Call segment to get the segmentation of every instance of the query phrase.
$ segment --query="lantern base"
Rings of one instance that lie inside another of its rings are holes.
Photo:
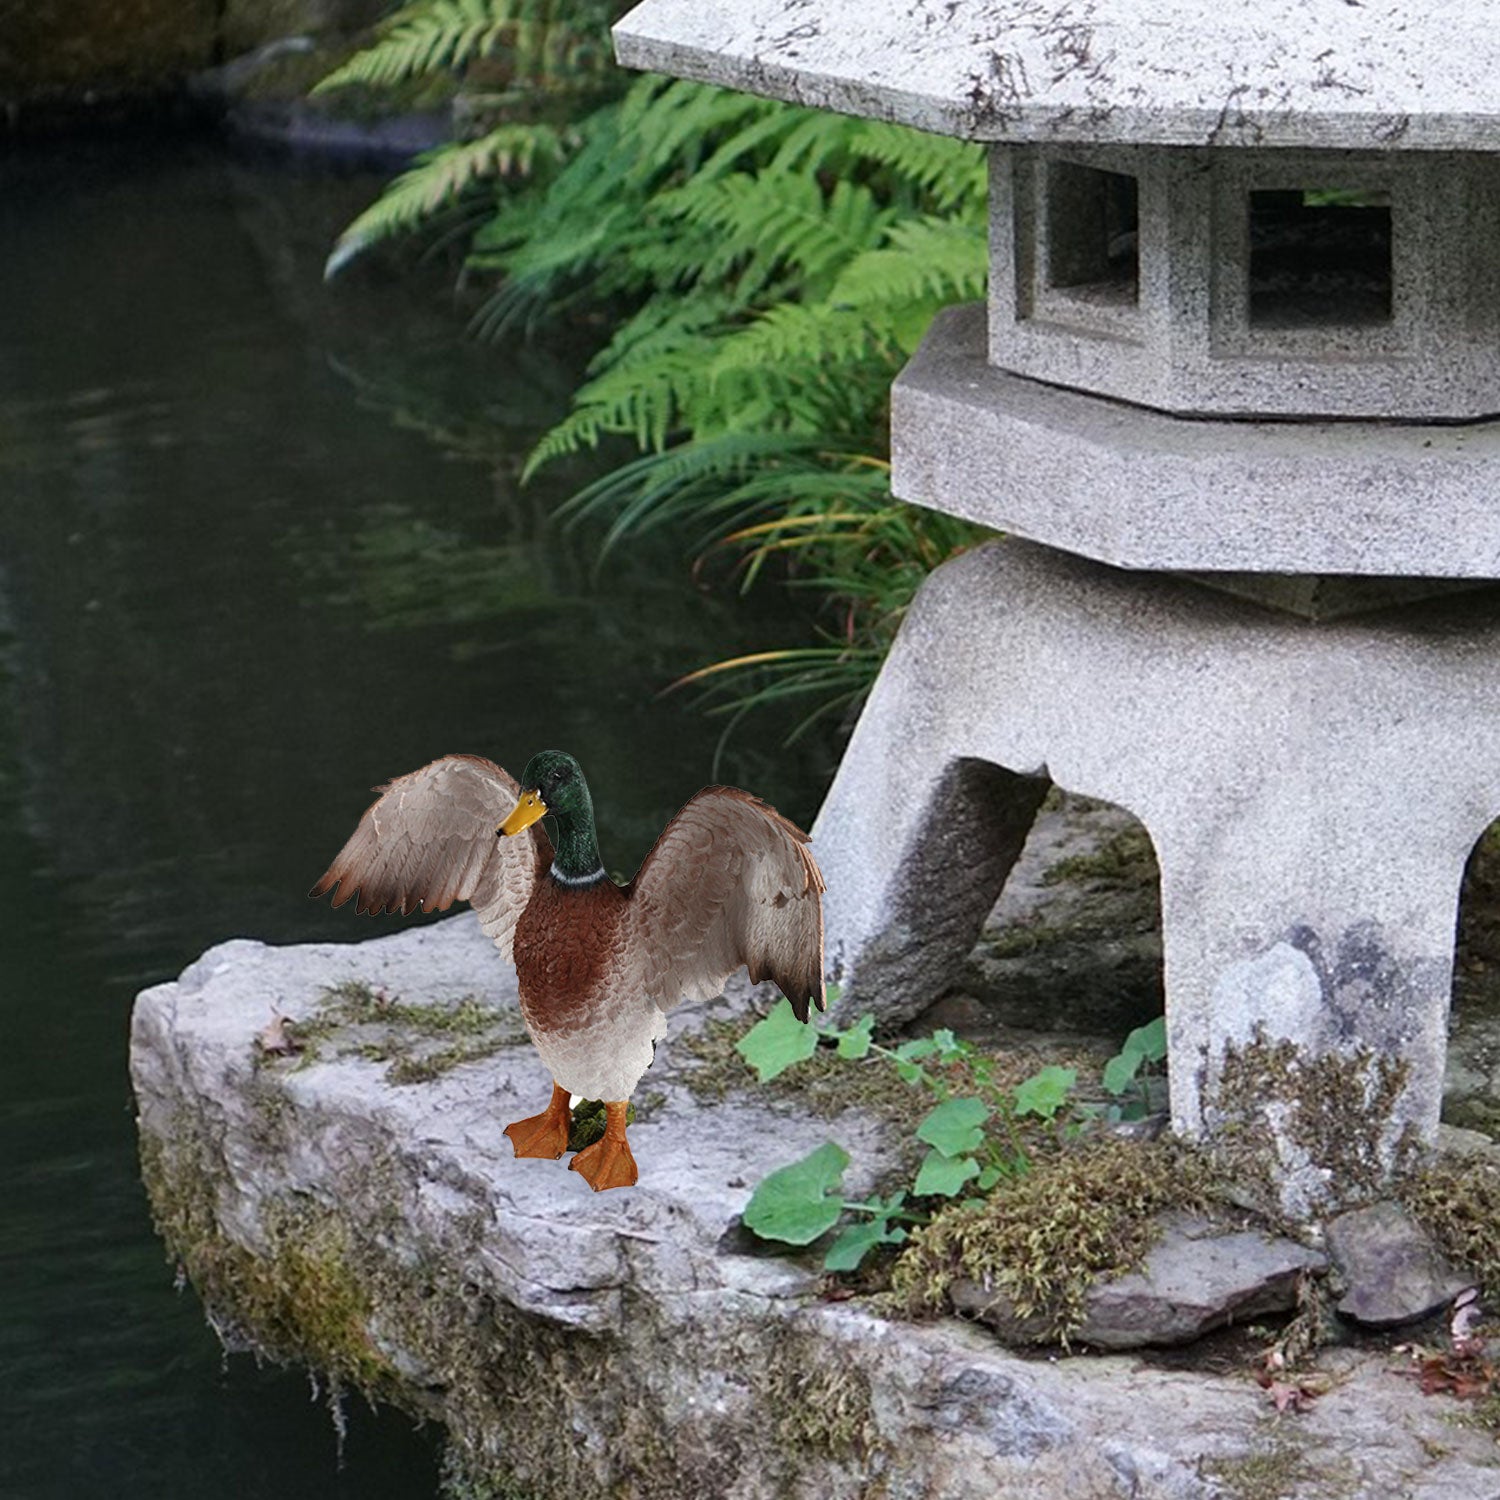
[[[1367,1195],[1437,1132],[1459,887],[1471,847],[1500,810],[1500,608],[1486,592],[1325,624],[1273,613],[1163,576],[1125,572],[1015,540],[979,548],[941,567],[921,590],[867,705],[813,832],[824,872],[830,973],[844,985],[839,1008],[892,1021],[911,1017],[953,981],[1010,871],[1049,784],[1114,802],[1138,816],[1151,836],[1160,862],[1172,1117],[1177,1132],[1234,1148],[1264,1171],[1284,1212],[1306,1216]]]

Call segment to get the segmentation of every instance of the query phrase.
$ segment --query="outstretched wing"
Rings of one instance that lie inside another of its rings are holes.
[[[309,893],[315,899],[334,889],[333,906],[341,906],[358,892],[357,913],[409,913],[416,909],[445,911],[457,900],[469,901],[505,958],[511,959],[515,924],[554,853],[539,823],[516,835],[499,838],[497,828],[519,800],[519,785],[504,769],[482,757],[456,755],[442,758],[385,785],[325,874]]]
[[[808,836],[764,802],[735,788],[709,787],[690,800],[666,828],[631,883],[629,962],[641,987],[665,1010],[682,998],[701,999],[721,993],[725,981],[743,965],[753,981],[773,980],[791,1002],[799,1019],[807,1021],[810,1001],[826,1009],[823,987],[822,875],[808,847]]]

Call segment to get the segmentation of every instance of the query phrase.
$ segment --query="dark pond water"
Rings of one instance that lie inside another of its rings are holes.
[[[591,774],[607,861],[631,869],[674,808],[708,779],[719,726],[663,685],[705,660],[803,637],[774,593],[751,604],[694,586],[683,539],[621,552],[595,577],[596,538],[559,532],[548,517],[569,476],[521,491],[510,476],[532,440],[564,407],[571,362],[554,350],[461,348],[443,273],[399,279],[367,269],[325,289],[320,257],[376,182],[236,159],[201,143],[128,140],[0,155],[0,1495],[6,1500],[152,1497],[422,1497],[438,1488],[437,1438],[352,1404],[341,1466],[332,1424],[302,1375],[223,1357],[191,1293],[176,1294],[137,1181],[126,1053],[128,1010],[138,988],[176,973],[207,945],[236,934],[283,942],[373,933],[303,895],[367,801],[368,786],[450,750],[483,752],[516,769],[538,747],[571,749]],[[827,767],[817,746],[790,757],[767,725],[732,740],[720,773],[809,820]]]

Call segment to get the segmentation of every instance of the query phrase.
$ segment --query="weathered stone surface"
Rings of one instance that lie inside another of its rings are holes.
[[[241,1281],[206,1287],[222,1327],[266,1341],[264,1283],[284,1255],[303,1298],[279,1304],[281,1348],[299,1325],[312,1345],[336,1337],[388,1396],[443,1422],[470,1468],[520,1473],[531,1496],[844,1500],[875,1491],[903,1500],[938,1494],[958,1500],[1212,1500],[1223,1493],[1213,1477],[1269,1443],[1259,1392],[1245,1379],[1149,1369],[1120,1357],[1045,1363],[1010,1357],[986,1333],[952,1320],[924,1326],[885,1322],[856,1303],[821,1303],[810,1262],[734,1253],[725,1241],[758,1176],[832,1134],[852,1151],[851,1192],[869,1189],[883,1150],[876,1124],[853,1113],[828,1122],[750,1089],[704,1105],[689,1092],[688,1037],[710,1017],[744,1016],[745,996],[680,1011],[637,1100],[646,1106],[631,1132],[643,1173],[637,1189],[595,1195],[561,1162],[513,1161],[501,1125],[545,1100],[547,1079],[524,1042],[420,1084],[391,1084],[385,1062],[354,1056],[256,1063],[256,1037],[275,1007],[292,1018],[313,1016],[321,987],[359,980],[405,1002],[449,1005],[468,994],[497,1009],[503,1035],[515,1032],[514,980],[469,916],[362,945],[275,949],[229,942],[137,1002],[131,1048],[147,1177],[161,1218],[188,1227]],[[1334,1473],[1350,1500],[1492,1500],[1492,1441],[1448,1422],[1449,1404],[1420,1401],[1376,1359],[1348,1357],[1336,1390],[1286,1431],[1304,1458],[1304,1475],[1280,1494],[1321,1500]]]
[[[1459,884],[1474,841],[1500,810],[1500,764],[1493,755],[1491,704],[1500,700],[1500,612],[1480,593],[1350,622],[1311,625],[1168,580],[1125,574],[1012,541],[972,551],[936,571],[913,605],[814,827],[814,846],[827,875],[828,959],[844,980],[846,1009],[870,1007],[887,1019],[911,1014],[949,982],[998,892],[998,871],[950,867],[946,885],[914,884],[913,871],[933,868],[932,841],[959,837],[948,825],[969,810],[941,798],[955,765],[983,761],[1127,807],[1147,828],[1160,861],[1173,1125],[1188,1136],[1229,1134],[1267,1169],[1286,1212],[1302,1215],[1368,1190],[1393,1170],[1410,1140],[1431,1141],[1438,1124]],[[925,931],[911,916],[917,903],[944,924]]]
[[[1039,383],[992,367],[986,358],[984,309],[975,305],[943,311],[892,389],[892,489],[909,500],[1123,568],[1198,571],[1488,579],[1500,577],[1500,517],[1489,501],[1500,460],[1500,421],[1461,426],[1384,422],[1229,422],[1189,420]]]
[[[1338,1313],[1371,1327],[1390,1327],[1422,1319],[1446,1305],[1474,1280],[1453,1267],[1436,1248],[1429,1235],[1397,1203],[1381,1202],[1344,1213],[1327,1224],[1327,1245],[1347,1289],[1336,1305]]]
[[[1084,1319],[1070,1339],[1078,1345],[1114,1350],[1185,1344],[1221,1326],[1295,1308],[1299,1278],[1326,1270],[1327,1256],[1293,1241],[1256,1230],[1225,1230],[1192,1215],[1171,1215],[1140,1270],[1097,1285],[1087,1296]],[[952,1285],[951,1295],[955,1308],[991,1326],[1005,1343],[1050,1341],[1045,1319],[1018,1317],[1010,1300],[965,1279]]]
[[[896,120],[926,130],[987,140],[1109,141],[1170,144],[1494,150],[1500,141],[1500,48],[1487,6],[1468,0],[1413,21],[1401,6],[1322,6],[1303,0],[1269,0],[1252,8],[1227,9],[1208,0],[1099,0],[1044,9],[1007,0],[957,0],[915,7],[903,0],[735,0],[705,7],[692,0],[644,0],[614,28],[620,62],[849,113]]]
[[[924,1014],[923,1025],[950,1026],[969,1036],[985,1036],[997,1027],[1034,1033],[1069,1033],[1097,1038],[1111,1050],[1132,1029],[1163,1013],[1159,871],[1144,827],[1121,808],[1053,789],[1042,809],[957,980],[958,990]]]

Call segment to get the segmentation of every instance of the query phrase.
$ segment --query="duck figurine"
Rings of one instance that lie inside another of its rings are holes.
[[[773,980],[805,1024],[811,1001],[824,1010],[822,877],[803,832],[763,801],[735,788],[712,786],[695,795],[665,828],[628,886],[608,877],[598,849],[591,797],[580,766],[569,754],[545,750],[529,760],[520,783],[487,758],[451,754],[386,784],[310,896],[334,892],[334,908],[359,893],[358,913],[447,910],[455,900],[469,901],[502,955],[516,965],[522,1018],[554,1081],[551,1101],[543,1112],[505,1127],[517,1157],[559,1158],[568,1146],[572,1095],[606,1103],[605,1133],[569,1163],[596,1190],[632,1185],[639,1175],[626,1136],[627,1103],[666,1029],[666,1014],[679,1000],[711,998],[743,966],[753,981]],[[555,818],[556,848],[539,823],[547,814]]]

